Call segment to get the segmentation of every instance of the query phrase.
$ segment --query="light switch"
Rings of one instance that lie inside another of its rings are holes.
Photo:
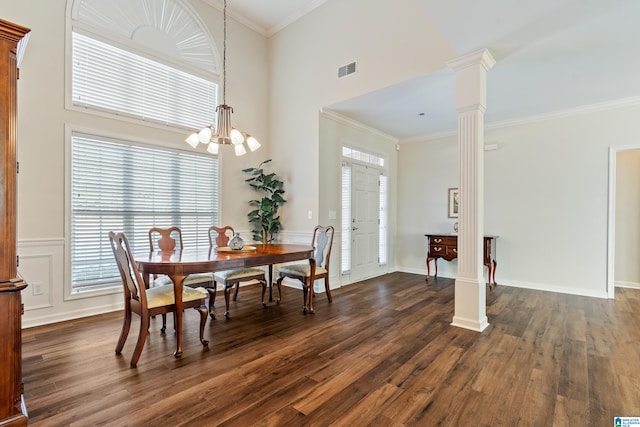
[[[330,210],[328,213],[328,219],[331,220],[335,220],[337,218],[337,214],[336,211]]]
[[[308,213],[308,218],[309,220],[313,219],[313,217],[312,210],[309,210]]]

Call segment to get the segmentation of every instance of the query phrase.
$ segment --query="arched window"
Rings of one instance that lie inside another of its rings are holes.
[[[218,81],[217,53],[205,28],[184,2],[176,0],[74,0],[71,9],[71,105],[180,128],[193,129],[214,121],[214,113],[217,103]]]
[[[71,87],[67,101],[70,106],[152,126],[165,125],[179,130],[201,128],[203,124],[214,123],[219,80],[217,53],[205,28],[182,0],[71,0],[69,18]],[[219,201],[218,157],[205,154],[144,144],[112,127],[103,131],[92,126],[91,132],[73,129],[70,133],[70,184],[69,188],[70,266],[67,295],[80,295],[87,292],[112,292],[121,288],[119,275],[107,237],[109,230],[126,231],[133,251],[148,251],[148,229],[153,226],[178,226],[191,247],[208,247],[208,226],[218,224]]]

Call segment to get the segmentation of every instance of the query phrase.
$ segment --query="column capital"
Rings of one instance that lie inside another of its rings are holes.
[[[467,67],[477,65],[482,65],[487,72],[495,65],[496,61],[488,49],[484,48],[464,55],[449,61],[446,63],[449,68],[455,71],[458,71]]]

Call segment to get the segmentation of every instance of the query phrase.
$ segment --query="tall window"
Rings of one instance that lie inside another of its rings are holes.
[[[121,285],[119,275],[108,240],[108,232],[112,230],[126,232],[133,251],[149,251],[148,230],[153,226],[180,226],[184,239],[193,247],[209,247],[207,230],[210,225],[218,224],[218,159],[212,156],[137,145],[128,142],[74,132],[72,136],[71,179],[71,270],[72,293]]]
[[[378,260],[380,265],[387,265],[387,249],[388,227],[388,177],[381,172],[379,180],[380,183],[379,188],[380,193],[379,194],[379,256]]]
[[[342,212],[341,223],[341,274],[349,274],[351,267],[351,185],[351,165],[346,163],[342,165],[342,197],[341,208]]]
[[[112,119],[104,130],[97,129],[90,134],[72,131],[71,140],[70,228],[71,294],[121,285],[106,233],[112,230],[125,232],[134,251],[148,251],[148,229],[153,226],[180,226],[185,241],[192,247],[208,246],[207,228],[218,223],[218,159],[209,155],[137,144],[121,132],[118,120],[137,121],[139,126],[167,126],[179,130],[178,135],[214,122],[217,102],[219,72],[217,52],[206,27],[186,0],[128,0],[124,1],[70,0],[69,23],[70,60],[67,69],[71,82],[67,99],[71,107],[110,115]],[[113,133],[117,130],[120,139],[104,137]],[[184,137],[178,136],[177,146],[182,146]]]

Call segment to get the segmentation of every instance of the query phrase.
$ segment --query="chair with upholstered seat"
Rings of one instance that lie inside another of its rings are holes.
[[[167,228],[153,227],[148,231],[150,251],[159,250],[166,251],[179,250],[183,249],[182,231],[179,227],[172,226]],[[213,287],[213,277],[212,273],[202,273],[198,274],[191,274],[185,278],[183,285],[191,287],[203,287],[209,292],[210,296],[215,294]],[[171,279],[167,276],[153,277],[153,286],[172,284]],[[163,326],[161,330],[163,333],[166,329],[166,315],[163,315]]]
[[[329,302],[332,302],[332,298],[329,281],[329,272],[330,256],[334,233],[334,227],[330,226],[322,226],[318,225],[314,229],[312,244],[314,248],[314,257],[316,265],[314,275],[314,281],[318,279],[324,279],[325,290]],[[298,280],[302,283],[303,291],[303,310],[306,314],[307,307],[312,314],[314,312],[312,300],[314,294],[313,283],[311,283],[310,276],[310,265],[307,261],[306,263],[291,264],[281,266],[278,270],[277,284],[279,296],[277,302],[281,302],[281,283],[285,277]]]
[[[267,284],[264,270],[257,268],[242,268],[244,269],[227,270],[213,273],[213,293],[211,294],[209,304],[211,317],[215,319],[215,314],[213,310],[215,299],[215,293],[217,286],[217,282],[222,283],[225,300],[225,305],[226,309],[224,315],[227,319],[230,317],[229,311],[230,305],[230,295],[231,291],[235,286],[235,291],[233,300],[237,301],[238,292],[240,283],[256,280],[262,285],[262,291],[261,298],[262,304],[266,309],[266,304],[264,300]],[[221,247],[226,247],[234,233],[234,229],[230,226],[219,227],[215,226],[211,226],[208,231],[209,235],[210,248]]]
[[[176,310],[173,283],[146,289],[143,279],[135,263],[125,234],[121,233],[109,232],[109,239],[123,284],[125,305],[124,314],[124,320],[121,333],[115,350],[116,354],[121,354],[131,326],[132,312],[140,316],[140,326],[138,338],[130,363],[131,367],[135,368],[140,356],[147,337],[149,325],[151,317],[160,314],[165,315]],[[208,293],[205,289],[184,287],[182,297],[184,309],[193,308],[200,313],[200,340],[204,347],[209,343],[204,338],[204,329],[207,317],[207,310],[205,304]]]

